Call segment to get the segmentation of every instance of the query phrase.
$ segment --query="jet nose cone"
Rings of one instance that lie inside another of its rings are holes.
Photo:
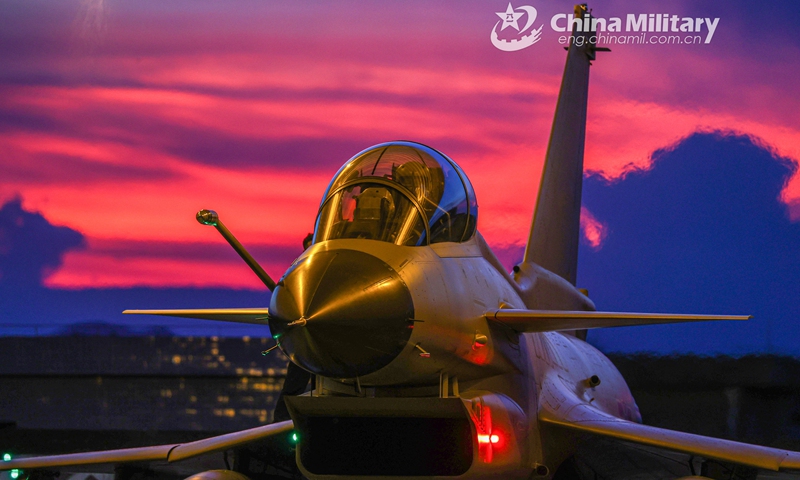
[[[292,267],[275,289],[270,304],[269,324],[273,335],[277,337],[282,349],[295,363],[312,372],[333,378],[350,378],[367,375],[387,365],[402,351],[410,337],[414,310],[411,294],[397,272],[381,260],[363,252],[352,250],[334,250],[315,253]]]

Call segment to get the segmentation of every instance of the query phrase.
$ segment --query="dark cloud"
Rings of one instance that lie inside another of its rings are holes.
[[[13,131],[54,131],[64,126],[60,122],[47,114],[47,112],[35,113],[19,109],[0,109],[0,131],[6,132]]]
[[[745,45],[752,45],[755,38],[759,44],[766,45],[772,44],[774,55],[781,55],[782,48],[787,46],[800,47],[800,40],[797,36],[790,33],[796,24],[791,15],[785,13],[796,7],[796,3],[790,0],[780,0],[769,2],[751,2],[747,0],[728,1],[720,0],[715,0],[711,2],[692,2],[686,4],[690,7],[688,13],[694,16],[714,17],[720,17],[722,22],[735,24],[723,30],[721,39],[727,44],[732,40]],[[725,38],[725,30],[730,30],[729,38]],[[763,53],[770,55],[769,49],[764,49]]]
[[[26,112],[0,109],[0,131],[49,133],[90,142],[113,142],[137,148],[145,141],[147,146],[197,163],[243,169],[277,165],[286,170],[313,170],[324,169],[332,174],[348,159],[360,151],[374,144],[397,139],[373,135],[351,136],[344,138],[329,137],[301,138],[252,138],[208,128],[180,125],[161,118],[139,116],[126,111],[111,108],[101,111],[84,112],[80,123],[50,117],[46,112]],[[11,158],[6,161],[5,181],[43,182],[78,181],[109,179],[168,179],[176,175],[167,169],[103,163],[68,155],[37,154],[34,161],[22,163]],[[453,138],[439,138],[427,139],[416,137],[420,141],[431,144],[456,159],[461,153],[474,155],[488,150],[479,142]]]
[[[39,288],[44,277],[61,265],[63,255],[68,251],[85,247],[84,237],[81,233],[67,227],[53,226],[41,214],[24,210],[21,198],[15,198],[0,208],[0,276],[0,289],[3,295],[13,295],[17,292]]]
[[[115,164],[93,161],[71,155],[51,154],[39,154],[21,162],[17,159],[9,158],[0,161],[3,166],[2,182],[18,182],[28,184],[57,184],[62,185],[66,182],[71,183],[94,183],[104,180],[129,181],[146,180],[167,180],[177,176],[167,168],[150,168],[131,165]]]
[[[267,165],[280,165],[283,170],[303,170],[326,171],[332,175],[347,160],[359,152],[375,144],[399,139],[368,136],[360,138],[307,138],[255,139],[230,136],[215,131],[199,132],[184,131],[182,135],[171,135],[175,143],[171,146],[164,146],[165,150],[200,163],[232,167],[261,167]],[[457,161],[460,153],[473,153],[486,150],[479,145],[457,139],[440,138],[428,140],[417,137],[416,140],[429,144],[451,156]]]
[[[164,150],[199,163],[224,166],[228,168],[261,167],[268,165],[281,165],[282,169],[321,169],[325,169],[334,172],[349,158],[367,146],[361,141],[355,139],[309,138],[264,139],[238,137],[213,130],[201,131],[176,127],[170,137],[170,144],[162,146]]]
[[[284,169],[308,170],[322,168],[333,172],[350,157],[373,144],[396,139],[378,136],[374,134],[350,135],[346,138],[323,136],[312,138],[290,137],[286,138],[250,137],[206,127],[185,125],[166,119],[107,105],[100,107],[86,107],[81,109],[79,121],[45,109],[30,109],[0,108],[0,131],[46,133],[93,142],[113,142],[133,147],[142,145],[181,157],[197,163],[243,169],[279,165]],[[14,175],[13,180],[44,182],[61,178],[75,181],[105,179],[166,179],[172,177],[172,172],[133,166],[107,164],[68,156],[45,156],[40,154],[36,163],[22,163],[10,158],[7,175]],[[271,90],[205,89],[185,86],[186,90],[213,95],[269,100],[327,101],[334,99],[385,105],[422,106],[437,109],[451,108],[450,100],[434,99],[424,96],[408,96],[379,92],[310,90],[303,92],[277,89]],[[473,155],[487,152],[487,147],[477,139],[473,141],[455,138],[421,138],[415,134],[416,139],[433,145],[455,158],[462,152]],[[474,115],[493,117],[507,100],[493,104],[480,101],[466,101],[459,106],[460,111],[470,110]],[[364,107],[365,115],[371,114],[368,107]]]
[[[486,55],[484,30],[485,8],[477,2],[472,9],[465,9],[463,2],[442,8],[439,15],[429,13],[433,7],[428,3],[418,2],[424,9],[399,9],[389,1],[372,5],[344,6],[336,4],[286,7],[274,2],[237,3],[229,5],[203,2],[107,3],[101,37],[89,52],[100,61],[122,57],[157,58],[181,57],[202,52],[206,55],[260,54],[269,53],[278,61],[290,61],[299,55],[306,56],[311,52],[318,58],[358,57],[372,64],[425,61],[432,64],[463,64],[463,51],[469,51],[472,58],[482,54],[490,59],[497,56]],[[0,19],[0,57],[19,59],[34,57],[63,57],[87,52],[79,47],[86,42],[82,19],[83,9],[79,2],[22,2],[11,0]],[[440,22],[440,15],[453,15],[453,9],[461,15],[458,22]],[[376,23],[375,17],[397,18],[394,25]],[[421,50],[428,54],[422,57],[412,55]]]
[[[331,158],[335,167],[357,152],[375,143],[391,139],[349,134],[348,139],[328,137],[275,139],[266,135],[260,138],[246,137],[216,129],[182,124],[144,112],[135,111],[109,104],[81,107],[79,121],[48,109],[35,107],[17,108],[0,108],[0,131],[30,131],[54,134],[91,141],[108,140],[134,146],[146,141],[149,147],[156,147],[201,163],[239,167],[263,165],[274,158],[298,167],[315,166]],[[223,98],[306,103],[338,101],[363,105],[363,115],[373,115],[368,105],[398,105],[404,108],[443,111],[454,109],[461,115],[492,119],[513,109],[520,122],[526,121],[526,107],[541,97],[534,95],[524,99],[506,95],[458,96],[457,107],[454,98],[430,94],[408,94],[352,89],[315,89],[299,90],[283,88],[228,88],[208,87],[189,84],[146,84],[128,79],[119,79],[101,76],[88,80],[36,75],[6,78],[0,73],[0,95],[22,85],[70,87],[75,86],[93,86],[115,88],[164,89]],[[487,147],[479,141],[435,138],[430,140],[437,145],[445,144],[455,152],[486,153]]]
[[[128,325],[136,332],[152,331],[153,326],[166,326],[183,335],[270,335],[267,328],[256,326],[245,328],[224,323],[168,319],[160,317],[139,317],[123,316],[121,312],[129,308],[190,308],[263,307],[269,304],[269,292],[218,288],[100,288],[80,290],[60,290],[42,287],[42,281],[46,274],[59,267],[64,253],[74,249],[85,248],[85,239],[81,233],[66,227],[53,226],[41,214],[24,210],[21,199],[17,198],[0,207],[0,329],[0,335],[13,334],[56,334],[65,325],[90,322],[105,322],[115,325]],[[135,249],[137,242],[124,243],[101,242],[100,250],[104,253],[119,254],[126,248],[135,248],[131,256],[168,256],[179,251],[176,245],[160,246],[145,242]],[[221,254],[224,246],[188,245],[187,255],[201,254],[208,248]],[[266,254],[257,247],[256,254]],[[287,257],[290,252],[277,252]]]
[[[800,330],[795,326],[800,317],[800,224],[790,222],[788,208],[778,200],[786,179],[796,170],[796,165],[755,144],[749,137],[714,134],[694,134],[673,149],[654,153],[653,169],[631,173],[622,180],[611,183],[592,175],[584,182],[584,204],[609,230],[604,246],[596,252],[581,244],[579,275],[580,286],[587,288],[600,310],[705,313],[754,314],[752,322],[719,322],[702,324],[598,330],[590,333],[590,339],[607,351],[693,351],[699,353],[727,353],[766,352],[800,354]]]
[[[794,200],[788,206],[790,214],[791,220],[794,222],[800,222],[800,200]]]
[[[69,45],[65,40],[70,37],[71,22],[77,10],[77,1],[70,6],[70,2],[13,1],[4,2],[2,15],[0,15],[0,58],[6,60],[24,58],[34,55],[63,54]]]

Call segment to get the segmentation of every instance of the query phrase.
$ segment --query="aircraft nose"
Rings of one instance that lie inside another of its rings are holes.
[[[272,334],[277,337],[282,350],[296,363],[307,370],[324,376],[338,378],[353,378],[374,372],[390,363],[402,350],[409,340],[414,312],[413,301],[409,290],[396,271],[380,259],[363,252],[352,250],[319,251],[295,264],[278,284],[272,295],[269,311],[269,323]]]

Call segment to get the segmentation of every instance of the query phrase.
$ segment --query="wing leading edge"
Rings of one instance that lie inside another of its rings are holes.
[[[0,470],[49,468],[56,467],[69,467],[138,462],[163,462],[168,463],[184,460],[204,454],[222,451],[262,439],[288,432],[294,427],[291,420],[280,422],[182,444],[151,446],[136,448],[35,457],[21,458],[14,459],[7,462],[0,462]]]
[[[795,452],[680,432],[644,425],[615,417],[586,404],[579,404],[570,409],[554,410],[545,406],[539,413],[540,421],[547,424],[616,439],[685,453],[711,459],[775,471],[800,470],[800,452]]]
[[[221,308],[219,309],[178,309],[156,310],[126,310],[121,313],[126,314],[169,316],[240,323],[267,325],[268,313],[268,308]]]
[[[541,332],[628,326],[723,320],[749,320],[751,316],[733,315],[707,315],[617,312],[581,311],[531,310],[513,309],[499,309],[486,312],[485,317],[490,320],[497,321],[515,330],[522,332]]]

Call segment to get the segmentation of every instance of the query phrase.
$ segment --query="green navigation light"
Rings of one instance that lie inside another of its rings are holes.
[[[11,454],[9,453],[4,453],[3,456],[3,461],[10,461],[12,458]]]

